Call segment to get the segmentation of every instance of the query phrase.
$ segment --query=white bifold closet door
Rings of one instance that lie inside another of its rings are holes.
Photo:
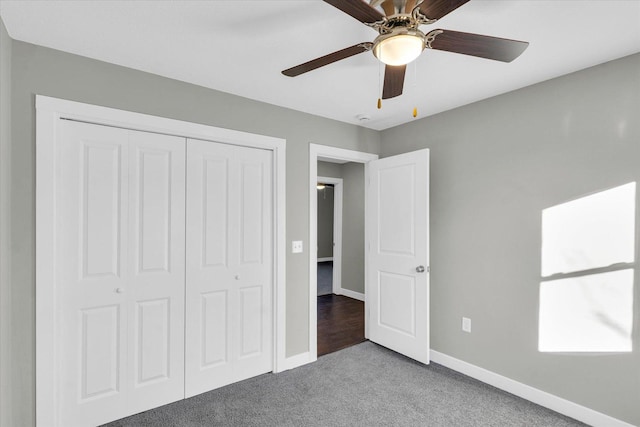
[[[56,251],[58,324],[56,341],[58,403],[57,424],[64,426],[96,425],[177,400],[184,397],[184,304],[185,138],[139,132],[103,126],[61,120],[57,168],[56,211],[58,246]]]
[[[271,151],[193,140],[187,140],[187,255],[185,393],[188,397],[272,370],[272,334],[273,230],[272,155]]]

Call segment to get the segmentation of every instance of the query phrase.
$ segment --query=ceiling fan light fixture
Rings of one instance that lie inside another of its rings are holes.
[[[411,30],[401,29],[388,34],[384,34],[377,37],[372,50],[374,55],[382,62],[387,65],[396,66],[405,65],[413,61],[421,54],[425,47],[424,34],[418,30]]]

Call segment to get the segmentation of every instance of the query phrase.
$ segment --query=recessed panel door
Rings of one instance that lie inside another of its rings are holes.
[[[68,426],[97,425],[117,418],[123,414],[126,403],[127,368],[126,364],[128,311],[127,296],[123,291],[127,286],[128,259],[127,252],[127,227],[129,215],[128,168],[128,131],[120,129],[60,120],[59,181],[56,198],[58,247],[56,253],[59,318],[56,341],[59,349],[59,425]]]
[[[128,390],[128,412],[135,413],[184,398],[184,303],[185,279],[185,139],[179,137],[132,131],[129,135],[129,171],[128,284],[126,288],[128,307]]]
[[[429,307],[428,250],[429,150],[421,150],[369,162],[370,183],[367,192],[367,216],[368,252],[367,297],[369,338],[373,341],[423,363],[429,363]]]
[[[97,425],[180,399],[184,396],[184,180],[184,139],[90,124],[61,120],[56,210],[58,245],[55,262],[58,267],[57,290],[59,317],[57,332],[57,360],[60,367],[58,422],[64,426]]]
[[[228,384],[270,371],[272,366],[272,209],[272,163],[270,151],[239,147],[189,139],[187,146],[187,222],[186,363],[186,396],[192,396]]]

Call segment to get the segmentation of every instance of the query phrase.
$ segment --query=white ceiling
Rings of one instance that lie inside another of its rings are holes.
[[[117,1],[20,1],[0,0],[0,14],[12,38],[141,70],[300,111],[380,130],[411,121],[414,106],[418,108],[419,118],[431,115],[640,51],[640,1],[586,0],[473,0],[426,29],[442,28],[527,41],[531,44],[521,57],[509,64],[445,52],[427,50],[408,69],[403,95],[383,102],[381,111],[376,106],[380,91],[380,65],[373,55],[367,52],[294,78],[285,77],[279,71],[334,51],[375,38],[376,32],[330,5],[319,0],[193,1]],[[357,120],[360,115],[371,117],[368,121]]]

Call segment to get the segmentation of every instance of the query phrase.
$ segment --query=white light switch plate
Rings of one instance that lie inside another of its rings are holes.
[[[303,251],[303,242],[301,241],[292,241],[292,253],[302,253]]]

